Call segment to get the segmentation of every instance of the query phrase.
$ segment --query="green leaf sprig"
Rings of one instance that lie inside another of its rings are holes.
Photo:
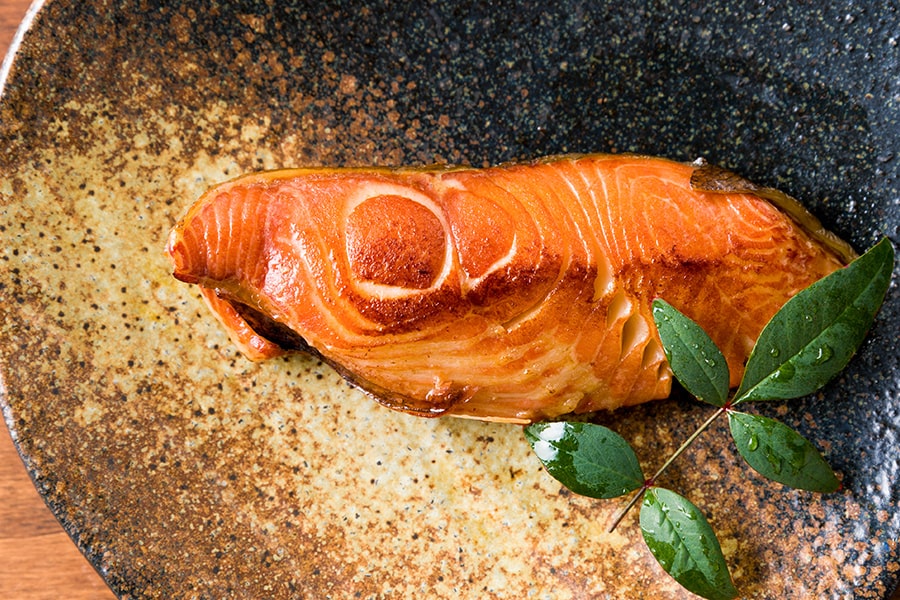
[[[580,422],[540,422],[526,427],[524,433],[534,452],[550,474],[575,493],[601,499],[633,494],[609,528],[614,530],[626,513],[642,499],[639,520],[643,539],[661,567],[686,589],[709,600],[728,600],[738,595],[717,538],[702,512],[684,497],[656,484],[668,467],[721,416],[726,416],[737,451],[752,468],[765,477],[793,488],[825,493],[839,490],[839,479],[814,445],[795,431],[777,420],[737,410],[744,402],[794,399],[815,392],[845,367],[862,342],[884,299],[893,272],[894,250],[887,237],[846,267],[829,275],[792,297],[763,329],[749,357],[741,383],[733,395],[729,395],[729,370],[723,355],[702,328],[662,299],[653,301],[652,314],[674,376],[689,393],[717,410],[647,479],[633,449],[623,437],[604,426]]]

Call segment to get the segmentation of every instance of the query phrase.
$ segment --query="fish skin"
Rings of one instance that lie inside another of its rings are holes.
[[[660,296],[700,324],[720,347],[729,365],[732,387],[739,382],[746,359],[764,324],[791,296],[844,264],[836,254],[758,194],[694,189],[690,179],[699,166],[656,158],[626,155],[570,155],[487,168],[400,168],[291,169],[250,174],[214,187],[201,196],[171,233],[167,245],[176,279],[199,285],[206,301],[243,353],[256,361],[295,351],[312,352],[387,407],[422,416],[452,415],[495,421],[526,423],[567,414],[617,408],[669,396],[672,376],[654,325],[650,305]]]

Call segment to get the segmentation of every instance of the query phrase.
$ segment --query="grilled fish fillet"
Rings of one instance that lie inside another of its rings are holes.
[[[732,386],[738,384],[751,348],[765,323],[793,294],[845,264],[853,252],[783,194],[750,183],[714,167],[639,156],[578,155],[486,168],[402,168],[292,169],[251,174],[209,189],[191,208],[170,234],[167,246],[177,280],[199,285],[204,298],[247,358],[261,360],[296,351],[312,352],[387,407],[423,416],[449,415],[518,423],[630,405],[669,396],[672,377],[651,316],[650,303],[660,296],[700,324],[721,348],[729,366]]]

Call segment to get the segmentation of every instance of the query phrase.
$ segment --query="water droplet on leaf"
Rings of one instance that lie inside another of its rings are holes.
[[[784,383],[790,381],[794,377],[796,370],[792,364],[788,362],[783,365],[772,374],[772,379],[776,381]]]
[[[769,350],[769,354],[773,357],[777,358],[780,354],[780,350],[776,348],[772,348]]]
[[[818,365],[822,364],[826,362],[833,356],[834,352],[832,348],[827,345],[822,345],[817,351],[816,356],[814,360],[814,364]]]
[[[758,448],[759,444],[758,439],[756,435],[750,435],[747,445],[747,449],[752,452]]]

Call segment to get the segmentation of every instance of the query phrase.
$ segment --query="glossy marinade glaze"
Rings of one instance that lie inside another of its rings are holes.
[[[660,296],[699,323],[723,350],[736,386],[753,344],[764,324],[793,294],[843,265],[840,257],[759,194],[701,190],[690,183],[699,166],[640,156],[587,155],[557,157],[491,168],[351,169],[293,169],[248,175],[212,188],[195,203],[171,234],[167,245],[177,279],[195,284],[245,355],[256,361],[296,350],[315,353],[386,406],[420,415],[450,415],[523,423],[564,414],[610,409],[668,396],[672,377],[651,317],[650,302]]]

